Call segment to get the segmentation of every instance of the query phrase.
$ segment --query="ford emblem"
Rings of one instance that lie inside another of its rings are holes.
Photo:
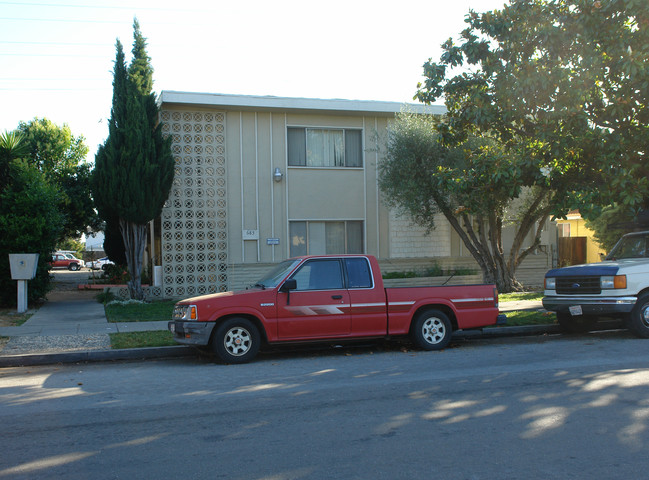
[[[578,283],[574,283],[572,286],[573,289],[577,289],[580,288],[580,284]]]

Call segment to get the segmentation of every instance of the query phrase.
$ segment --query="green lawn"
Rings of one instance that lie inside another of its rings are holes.
[[[173,309],[176,302],[169,300],[167,301],[160,301],[148,303],[114,303],[106,305],[105,310],[108,321],[112,323],[125,322],[142,322],[171,320]]]
[[[499,300],[500,302],[524,300],[541,300],[543,297],[543,291],[539,292],[533,292],[511,293],[499,293]]]
[[[141,348],[150,347],[173,346],[178,345],[173,339],[171,332],[167,331],[150,331],[146,332],[140,332],[118,333],[110,334],[111,344],[111,349],[118,349]]]
[[[105,306],[105,310],[108,321],[113,323],[124,322],[140,322],[163,321],[171,320],[173,309],[175,302],[170,300],[168,301],[160,301],[148,303],[113,303]],[[173,346],[178,344],[173,340],[172,332],[166,331],[154,331],[119,333],[110,334],[111,344],[111,349],[121,349],[168,346]]]
[[[507,319],[506,326],[544,325],[556,323],[556,314],[552,312],[524,311],[515,311],[511,312],[505,312]]]

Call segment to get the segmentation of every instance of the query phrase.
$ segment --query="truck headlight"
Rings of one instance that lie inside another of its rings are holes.
[[[552,277],[546,277],[545,280],[545,289],[548,290],[555,290],[556,288],[556,278]]]
[[[626,289],[627,283],[626,275],[618,275],[614,276],[602,276],[600,280],[600,285],[602,289]]]
[[[176,320],[190,321],[194,321],[198,319],[197,309],[197,305],[175,305],[173,313],[173,319]]]

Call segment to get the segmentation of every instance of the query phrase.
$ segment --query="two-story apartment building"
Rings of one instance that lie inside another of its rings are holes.
[[[152,225],[151,246],[153,264],[161,267],[161,295],[168,297],[191,296],[239,288],[254,281],[268,265],[296,255],[334,253],[369,253],[381,259],[447,257],[464,255],[459,240],[445,221],[430,235],[389,211],[382,202],[377,179],[377,167],[387,139],[388,125],[405,105],[392,102],[265,97],[162,91],[160,101],[164,133],[171,136],[176,169],[172,191],[159,221]],[[408,110],[425,114],[442,115],[446,108],[439,106],[407,105]]]

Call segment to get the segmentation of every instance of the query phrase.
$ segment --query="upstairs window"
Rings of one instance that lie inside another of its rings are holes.
[[[287,129],[288,149],[288,166],[327,167],[362,167],[362,130],[344,129],[298,128],[292,127]]]

